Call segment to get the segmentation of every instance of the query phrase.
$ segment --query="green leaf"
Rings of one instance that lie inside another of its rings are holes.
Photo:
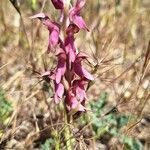
[[[98,100],[97,101],[93,101],[90,103],[90,107],[91,109],[95,114],[95,115],[99,116],[100,114],[107,102],[106,102],[108,95],[106,92],[103,92],[100,96]]]
[[[137,139],[136,139],[129,137],[124,137],[123,141],[122,141],[125,145],[127,150],[142,150],[143,148],[142,143]]]
[[[129,117],[129,116],[122,115],[117,118],[118,126],[117,124],[118,128],[120,128],[127,124]]]
[[[8,102],[8,101],[5,97],[4,92],[1,88],[0,90],[0,122],[4,123],[4,122],[8,117],[11,111],[12,111],[12,107],[10,102]]]
[[[47,139],[44,144],[41,145],[41,149],[44,150],[52,150],[54,147],[54,141],[51,137],[50,139]]]

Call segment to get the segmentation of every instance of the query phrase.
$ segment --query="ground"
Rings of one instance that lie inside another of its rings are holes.
[[[94,76],[95,80],[88,90],[88,99],[86,103],[87,108],[87,112],[77,116],[69,126],[72,132],[72,138],[75,142],[74,149],[98,149],[102,150],[111,149],[129,149],[134,150],[143,149],[147,150],[150,149],[150,69],[150,46],[149,42],[150,38],[150,4],[149,0],[128,0],[124,1],[118,0],[114,1],[110,0],[107,1],[103,0],[94,2],[87,0],[87,1],[82,13],[91,32],[80,31],[76,36],[76,44],[79,50],[86,52],[89,56],[89,61],[84,64]],[[47,48],[48,32],[39,21],[32,21],[29,17],[41,11],[45,12],[52,18],[57,20],[58,16],[57,12],[53,7],[50,1],[37,1],[35,4],[30,1],[20,1],[19,9],[21,13],[21,16],[9,0],[7,1],[2,1],[0,7],[0,63],[0,110],[0,137],[1,141],[0,145],[0,149],[12,149],[16,150],[25,149],[42,149],[46,150],[53,149],[56,141],[57,133],[60,138],[60,145],[61,149],[67,149],[65,146],[65,141],[63,133],[65,124],[63,119],[64,115],[62,105],[55,105],[53,101],[53,91],[39,75],[56,63],[54,57],[46,52]]]

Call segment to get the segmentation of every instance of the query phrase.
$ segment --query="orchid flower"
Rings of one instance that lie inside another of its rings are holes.
[[[67,94],[66,97],[66,104],[69,111],[71,111],[71,110],[76,112],[79,111],[85,111],[86,110],[84,106],[82,105],[80,101],[77,100],[75,93],[72,93],[74,92],[70,89],[69,89]]]
[[[57,84],[60,83],[61,79],[64,75],[66,71],[66,55],[64,51],[62,49],[61,52],[57,55],[58,59],[58,62],[56,72],[56,82]]]
[[[43,13],[40,13],[31,17],[33,19],[37,18],[41,20],[44,25],[46,26],[49,31],[49,36],[48,53],[59,43],[59,39],[60,29],[59,24],[58,24],[55,22],[51,21],[49,17]]]
[[[78,80],[74,80],[73,83],[73,87],[74,91],[76,94],[77,100],[78,98],[81,102],[86,99],[87,99],[86,91],[85,86],[88,82],[86,80],[82,79]]]
[[[78,55],[76,57],[73,68],[74,68],[74,71],[79,77],[88,79],[89,80],[94,80],[94,77],[85,69],[81,63],[85,58],[86,60],[86,56],[80,53],[78,53]]]
[[[47,79],[53,80],[54,81],[55,89],[54,100],[56,104],[58,104],[62,98],[64,93],[64,86],[61,82],[57,83],[56,82],[56,74],[55,76],[54,72],[50,71],[47,71],[41,74],[42,78],[46,79],[47,82]]]
[[[69,14],[69,18],[70,22],[74,24],[80,29],[84,29],[88,31],[89,31],[87,25],[86,25],[84,20],[83,19],[80,15],[80,12],[83,7],[85,4],[85,0],[77,0],[77,1],[74,7],[71,8]]]
[[[63,97],[64,91],[64,85],[61,83],[57,84],[56,82],[55,85],[55,89],[54,100],[57,105]]]

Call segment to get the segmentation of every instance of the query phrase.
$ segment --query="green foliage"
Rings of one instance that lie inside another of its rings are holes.
[[[104,94],[103,92],[98,100],[93,102],[93,100],[90,104],[90,107],[91,109],[94,113],[94,115],[99,116],[102,110],[106,104],[108,102],[106,102],[108,95],[105,91]]]
[[[143,148],[142,144],[141,143],[138,139],[136,139],[129,137],[125,137],[123,138],[122,139],[122,143],[124,143],[126,147],[127,150],[142,150]]]
[[[41,145],[41,150],[52,150],[54,147],[54,140],[51,138],[50,138],[46,140],[44,144]]]
[[[10,113],[12,110],[11,104],[9,103],[5,97],[4,93],[2,89],[0,89],[0,122],[1,124],[4,123],[4,122],[8,117]]]
[[[127,124],[129,117],[128,115],[118,113],[114,111],[116,109],[113,109],[106,114],[107,115],[102,116],[102,112],[103,112],[105,107],[107,103],[108,94],[105,92],[103,93],[102,93],[98,100],[94,101],[91,101],[91,103],[89,105],[90,108],[93,113],[91,115],[92,126],[96,137],[99,138],[105,136],[106,133],[112,136],[117,137],[120,142],[125,145],[126,149],[129,150],[140,150],[142,149],[142,145],[140,141],[137,138],[136,140],[132,138],[128,137],[124,135],[120,132],[120,129]],[[82,124],[84,121],[84,124],[88,123],[88,121],[86,115],[84,116],[82,116]]]

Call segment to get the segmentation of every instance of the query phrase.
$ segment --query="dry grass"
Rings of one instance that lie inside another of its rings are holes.
[[[64,124],[64,114],[60,113],[62,110],[62,105],[55,107],[52,98],[52,89],[47,86],[44,81],[38,82],[41,80],[38,73],[44,72],[44,70],[52,67],[55,61],[51,55],[45,54],[47,46],[48,33],[39,22],[32,22],[28,17],[40,11],[47,12],[53,18],[58,15],[48,1],[40,1],[37,9],[33,11],[27,2],[23,0],[19,8],[21,13],[21,17],[12,4],[8,1],[2,1],[0,7],[0,32],[1,36],[0,41],[0,86],[4,89],[6,98],[12,103],[13,110],[10,116],[7,120],[7,124],[3,133],[0,133],[1,145],[4,144],[6,147],[14,149],[33,149],[50,137],[55,137],[56,133],[61,137],[60,140],[62,149],[66,149],[63,136],[61,136],[65,126],[69,126],[73,132],[73,139],[76,139],[77,149],[94,149],[100,145],[101,141],[95,141],[92,129],[89,120],[89,125],[81,129],[78,121],[68,125]],[[87,4],[82,13],[85,17],[90,29],[89,33],[80,32],[76,42],[79,48],[90,54],[90,66],[88,62],[87,67],[92,67],[92,71],[96,79],[94,83],[90,88],[88,92],[89,101],[96,99],[104,91],[109,94],[107,111],[114,107],[122,114],[128,114],[131,116],[128,121],[127,125],[122,130],[123,134],[135,137],[143,140],[145,150],[150,148],[150,136],[149,134],[150,128],[146,126],[142,127],[142,131],[140,126],[141,120],[145,117],[150,117],[150,63],[150,4],[149,0],[133,0],[119,1],[107,0],[95,1],[87,0]],[[119,141],[114,142],[113,136],[107,144],[108,149],[125,149],[123,144],[115,144]],[[133,121],[132,115],[136,116]],[[140,131],[136,129],[140,127]]]

